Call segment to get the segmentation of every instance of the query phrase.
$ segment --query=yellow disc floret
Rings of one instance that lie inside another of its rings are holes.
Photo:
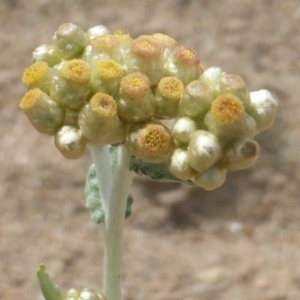
[[[160,155],[168,152],[170,148],[171,142],[171,136],[170,134],[164,126],[160,124],[148,124],[146,127],[141,130],[138,139],[138,143],[141,150],[151,155]]]
[[[107,35],[105,36],[100,36],[93,39],[92,38],[91,44],[94,50],[98,52],[105,51],[110,51],[114,48],[118,46],[119,42],[119,41],[116,36],[111,35]]]
[[[106,80],[110,80],[115,79],[121,76],[122,72],[122,69],[120,65],[113,60],[109,59],[102,59],[97,61],[96,66],[97,75],[102,79]]]
[[[22,80],[27,87],[36,83],[45,76],[48,69],[48,65],[47,63],[42,61],[39,61],[34,63],[24,71]]]
[[[193,50],[187,47],[181,46],[177,46],[179,47],[176,47],[173,53],[174,58],[175,58],[180,62],[183,64],[192,65],[197,65],[200,63],[200,59],[197,53]]]
[[[167,35],[160,33],[156,33],[151,36],[157,41],[158,41],[160,45],[164,48],[170,47],[174,48],[178,45],[177,44],[176,40],[172,38]]]
[[[116,115],[117,113],[117,105],[114,99],[109,95],[104,93],[99,92],[94,95],[90,101],[90,104],[93,111],[99,118],[110,118]]]
[[[29,90],[25,95],[21,101],[19,105],[20,108],[24,110],[24,111],[29,110],[37,106],[39,102],[42,98],[43,96],[43,92],[39,89],[32,89],[34,90]]]
[[[225,94],[220,96],[219,96],[212,102],[211,109],[211,114],[220,122],[224,124],[231,124],[240,119],[240,118],[244,113],[244,107],[242,101],[238,98],[230,94]]]
[[[120,84],[122,90],[127,94],[132,97],[139,97],[145,95],[150,89],[150,82],[147,76],[141,73],[137,72],[135,72],[123,77]]]
[[[116,31],[113,33],[113,37],[117,38],[120,42],[129,41],[133,40],[132,39],[130,35],[131,34],[126,34],[121,31]]]
[[[89,82],[91,75],[91,70],[88,64],[85,62],[79,59],[72,59],[74,60],[66,61],[64,64],[61,71],[61,74],[63,78],[69,81],[80,84],[85,84]]]
[[[159,44],[154,38],[150,36],[143,35],[131,41],[131,51],[137,55],[143,58],[148,58],[157,57],[161,52],[161,48]]]
[[[180,80],[175,77],[170,77],[172,76],[168,77],[165,77],[161,79],[158,85],[158,89],[162,96],[168,99],[174,100],[175,101],[179,100],[182,93],[184,89],[184,86],[181,80]]]

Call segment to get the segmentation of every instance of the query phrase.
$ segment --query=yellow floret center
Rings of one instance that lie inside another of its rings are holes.
[[[115,36],[109,35],[105,36],[101,36],[94,38],[91,42],[92,47],[97,51],[102,51],[104,50],[109,51],[118,45],[119,41],[118,40]]]
[[[117,38],[120,41],[131,41],[132,38],[131,38],[130,34],[125,34],[121,31],[115,31],[113,34],[113,36]]]
[[[166,153],[169,149],[170,147],[171,137],[169,133],[163,125],[157,124],[148,124],[147,126],[140,131],[138,142],[140,147],[143,151],[152,155],[160,155]]]
[[[83,61],[79,59],[73,59],[75,60],[66,61],[63,66],[61,72],[62,77],[66,79],[75,83],[82,84],[87,84],[90,79],[91,75],[91,71],[89,65]]]
[[[200,59],[196,52],[193,50],[189,48],[182,46],[180,46],[175,48],[174,53],[175,58],[177,58],[179,62],[184,63],[182,64],[197,65],[200,63]]]
[[[180,99],[181,93],[183,92],[184,86],[181,80],[180,80],[175,77],[165,77],[163,78],[162,78],[158,85],[158,88],[162,96],[168,99],[175,100],[175,101]]]
[[[97,117],[102,118],[109,118],[114,117],[117,113],[117,106],[116,102],[110,95],[103,93],[99,92],[94,95],[90,101],[90,104],[93,111]]]
[[[38,105],[38,104],[42,98],[43,92],[39,89],[32,89],[34,90],[29,90],[25,95],[21,101],[19,107],[24,110],[29,110],[33,108]]]
[[[145,95],[150,89],[150,84],[149,80],[146,75],[136,72],[138,73],[133,73],[126,76],[122,78],[121,83],[121,87],[127,95],[134,97],[137,97]]]
[[[176,47],[177,43],[175,39],[172,38],[167,35],[160,33],[156,33],[151,36],[157,41],[158,41],[161,46],[166,47]]]
[[[38,61],[33,64],[28,68],[24,71],[22,79],[25,85],[29,86],[35,83],[45,76],[46,73],[48,69],[48,65],[47,63],[42,61]]]
[[[238,98],[230,94],[226,94],[224,95],[218,96],[213,102],[211,106],[211,114],[220,122],[226,124],[230,124],[240,119],[244,112],[244,107],[242,101]]]
[[[154,39],[149,36],[140,36],[140,37],[132,41],[131,46],[131,48],[132,52],[144,58],[149,58],[157,56],[161,51],[161,49],[159,45]]]
[[[113,60],[109,59],[105,59],[97,61],[96,65],[96,69],[99,77],[102,79],[106,80],[115,79],[121,76],[122,72],[122,69],[120,65]]]

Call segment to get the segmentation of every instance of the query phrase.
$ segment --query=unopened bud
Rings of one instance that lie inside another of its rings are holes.
[[[250,93],[251,101],[249,110],[249,114],[254,118],[257,123],[257,126],[259,131],[263,131],[268,129],[273,125],[275,118],[278,105],[277,101],[276,100],[268,90],[258,90],[260,91],[252,92]]]
[[[180,80],[175,77],[163,77],[160,81],[157,87],[155,96],[156,102],[156,110],[155,115],[160,118],[174,118],[177,114],[179,102],[184,86],[181,80]]]
[[[217,67],[212,67],[207,69],[203,72],[203,73],[200,78],[200,80],[207,84],[211,89],[213,91],[217,90],[217,87],[221,81],[223,77],[226,73],[221,69]]]
[[[35,127],[37,131],[50,135],[54,135],[58,131],[64,120],[65,110],[48,96],[47,94],[42,91],[38,89],[34,89],[28,91],[22,99],[20,104],[20,108],[24,110],[24,112],[31,123]]]
[[[222,152],[221,146],[219,140],[216,136],[209,132],[202,130],[197,130],[191,135],[188,148],[189,160],[190,164],[192,168],[199,172],[204,172],[213,165],[221,158]]]
[[[204,122],[210,132],[223,139],[229,139],[234,136],[239,135],[244,133],[246,129],[246,115],[243,103],[240,99],[230,94],[226,94],[218,96],[212,103],[210,110],[205,117]]]
[[[195,172],[192,168],[189,163],[189,158],[188,151],[184,149],[178,148],[172,154],[169,161],[169,169],[172,174],[178,178],[182,180],[188,180],[192,178]]]
[[[72,23],[65,23],[59,27],[59,28],[55,33],[53,37],[53,44],[63,59],[69,60],[79,55],[89,43],[89,38],[82,28]]]
[[[169,153],[171,149],[171,143],[172,141],[170,132],[168,128],[163,125],[159,123],[146,123],[142,124],[138,124],[132,126],[127,134],[124,144],[129,153],[134,156],[146,162],[160,163],[166,158]]]
[[[81,132],[88,142],[95,144],[114,144],[123,141],[126,131],[126,127],[120,120],[117,113],[117,105],[114,99],[110,95],[99,92],[93,96],[89,103],[84,106],[79,113],[78,122]]]
[[[84,153],[86,149],[86,141],[83,137],[79,128],[78,128],[71,126],[68,125],[64,126],[56,133],[55,138],[55,145],[64,157],[70,159],[77,159],[81,157]]]
[[[125,76],[121,79],[120,86],[120,91],[117,99],[118,107],[118,113],[120,117],[124,122],[129,123],[139,123],[151,119],[155,111],[155,100],[152,92],[150,86],[149,80],[146,75],[136,72]]]
[[[191,134],[195,132],[197,130],[197,126],[196,122],[192,119],[188,117],[181,117],[183,118],[176,119],[172,127],[172,135],[175,140],[178,144],[187,145],[190,139]]]
[[[65,295],[64,300],[78,300],[79,290],[73,288],[69,290],[68,289],[66,296]]]
[[[85,288],[84,288],[80,290],[74,289],[69,290],[66,295],[64,299],[65,300],[107,300],[107,299],[102,293],[98,293],[91,289]]]
[[[213,98],[211,90],[209,86],[205,83],[201,81],[197,80],[193,81],[186,86],[184,90],[180,101],[179,108],[180,112],[187,116],[200,118],[205,115],[209,108]]]
[[[186,85],[192,81],[198,79],[201,74],[200,72],[201,68],[199,69],[200,59],[197,53],[193,50],[189,48],[182,46],[177,46],[169,57],[167,63],[165,67],[169,75],[177,77],[179,79]]]
[[[203,173],[199,173],[194,176],[194,182],[197,186],[201,187],[206,190],[213,190],[223,185],[226,179],[226,175],[227,173],[226,169],[221,167],[217,165],[214,165],[204,172]]]
[[[61,59],[60,55],[59,54],[53,45],[49,45],[45,44],[36,48],[33,52],[33,62],[42,61],[46,62],[50,67],[56,66],[55,65],[60,63]]]
[[[93,39],[97,37],[102,36],[109,35],[110,33],[108,29],[104,26],[102,25],[98,25],[100,26],[91,27],[93,28],[88,29],[87,34],[91,40],[92,39]]]
[[[224,149],[224,153],[222,158],[220,162],[221,165],[226,168],[230,171],[235,171],[247,168],[254,164],[259,156],[259,144],[254,140],[247,138],[241,138],[236,141],[230,144]]]

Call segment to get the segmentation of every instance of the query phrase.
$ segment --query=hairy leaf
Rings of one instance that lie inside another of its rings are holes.
[[[133,157],[131,167],[134,172],[138,175],[140,176],[144,175],[148,177],[153,180],[160,181],[170,181],[183,183],[189,185],[194,185],[194,183],[190,180],[182,180],[176,177],[170,172],[168,168],[168,164],[166,162],[158,163],[159,164],[153,163],[145,162]]]

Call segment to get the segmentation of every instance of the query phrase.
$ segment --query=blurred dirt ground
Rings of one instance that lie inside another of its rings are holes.
[[[103,240],[102,228],[91,223],[89,213],[85,210],[83,192],[86,172],[91,162],[89,154],[77,161],[64,160],[54,146],[52,138],[37,133],[18,109],[18,104],[25,91],[21,81],[23,69],[30,64],[32,50],[40,44],[49,43],[54,32],[62,23],[73,22],[86,29],[102,23],[112,31],[121,30],[135,36],[159,32],[165,33],[175,38],[182,44],[193,48],[200,54],[204,67],[219,66],[227,72],[242,75],[251,90],[267,88],[279,99],[280,107],[276,123],[272,130],[257,136],[262,148],[260,161],[250,170],[230,174],[225,185],[214,192],[205,192],[201,189],[172,183],[156,183],[143,178],[135,178],[132,190],[135,199],[132,216],[127,220],[124,235],[124,300],[141,300],[145,299],[170,300],[300,300],[300,256],[299,149],[300,39],[300,6],[298,0],[197,0],[136,1],[66,0],[0,0],[0,7],[0,167],[0,300],[24,300],[41,299],[35,273],[40,263],[45,263],[52,276],[64,290],[74,287],[89,287],[101,290],[102,272]]]

